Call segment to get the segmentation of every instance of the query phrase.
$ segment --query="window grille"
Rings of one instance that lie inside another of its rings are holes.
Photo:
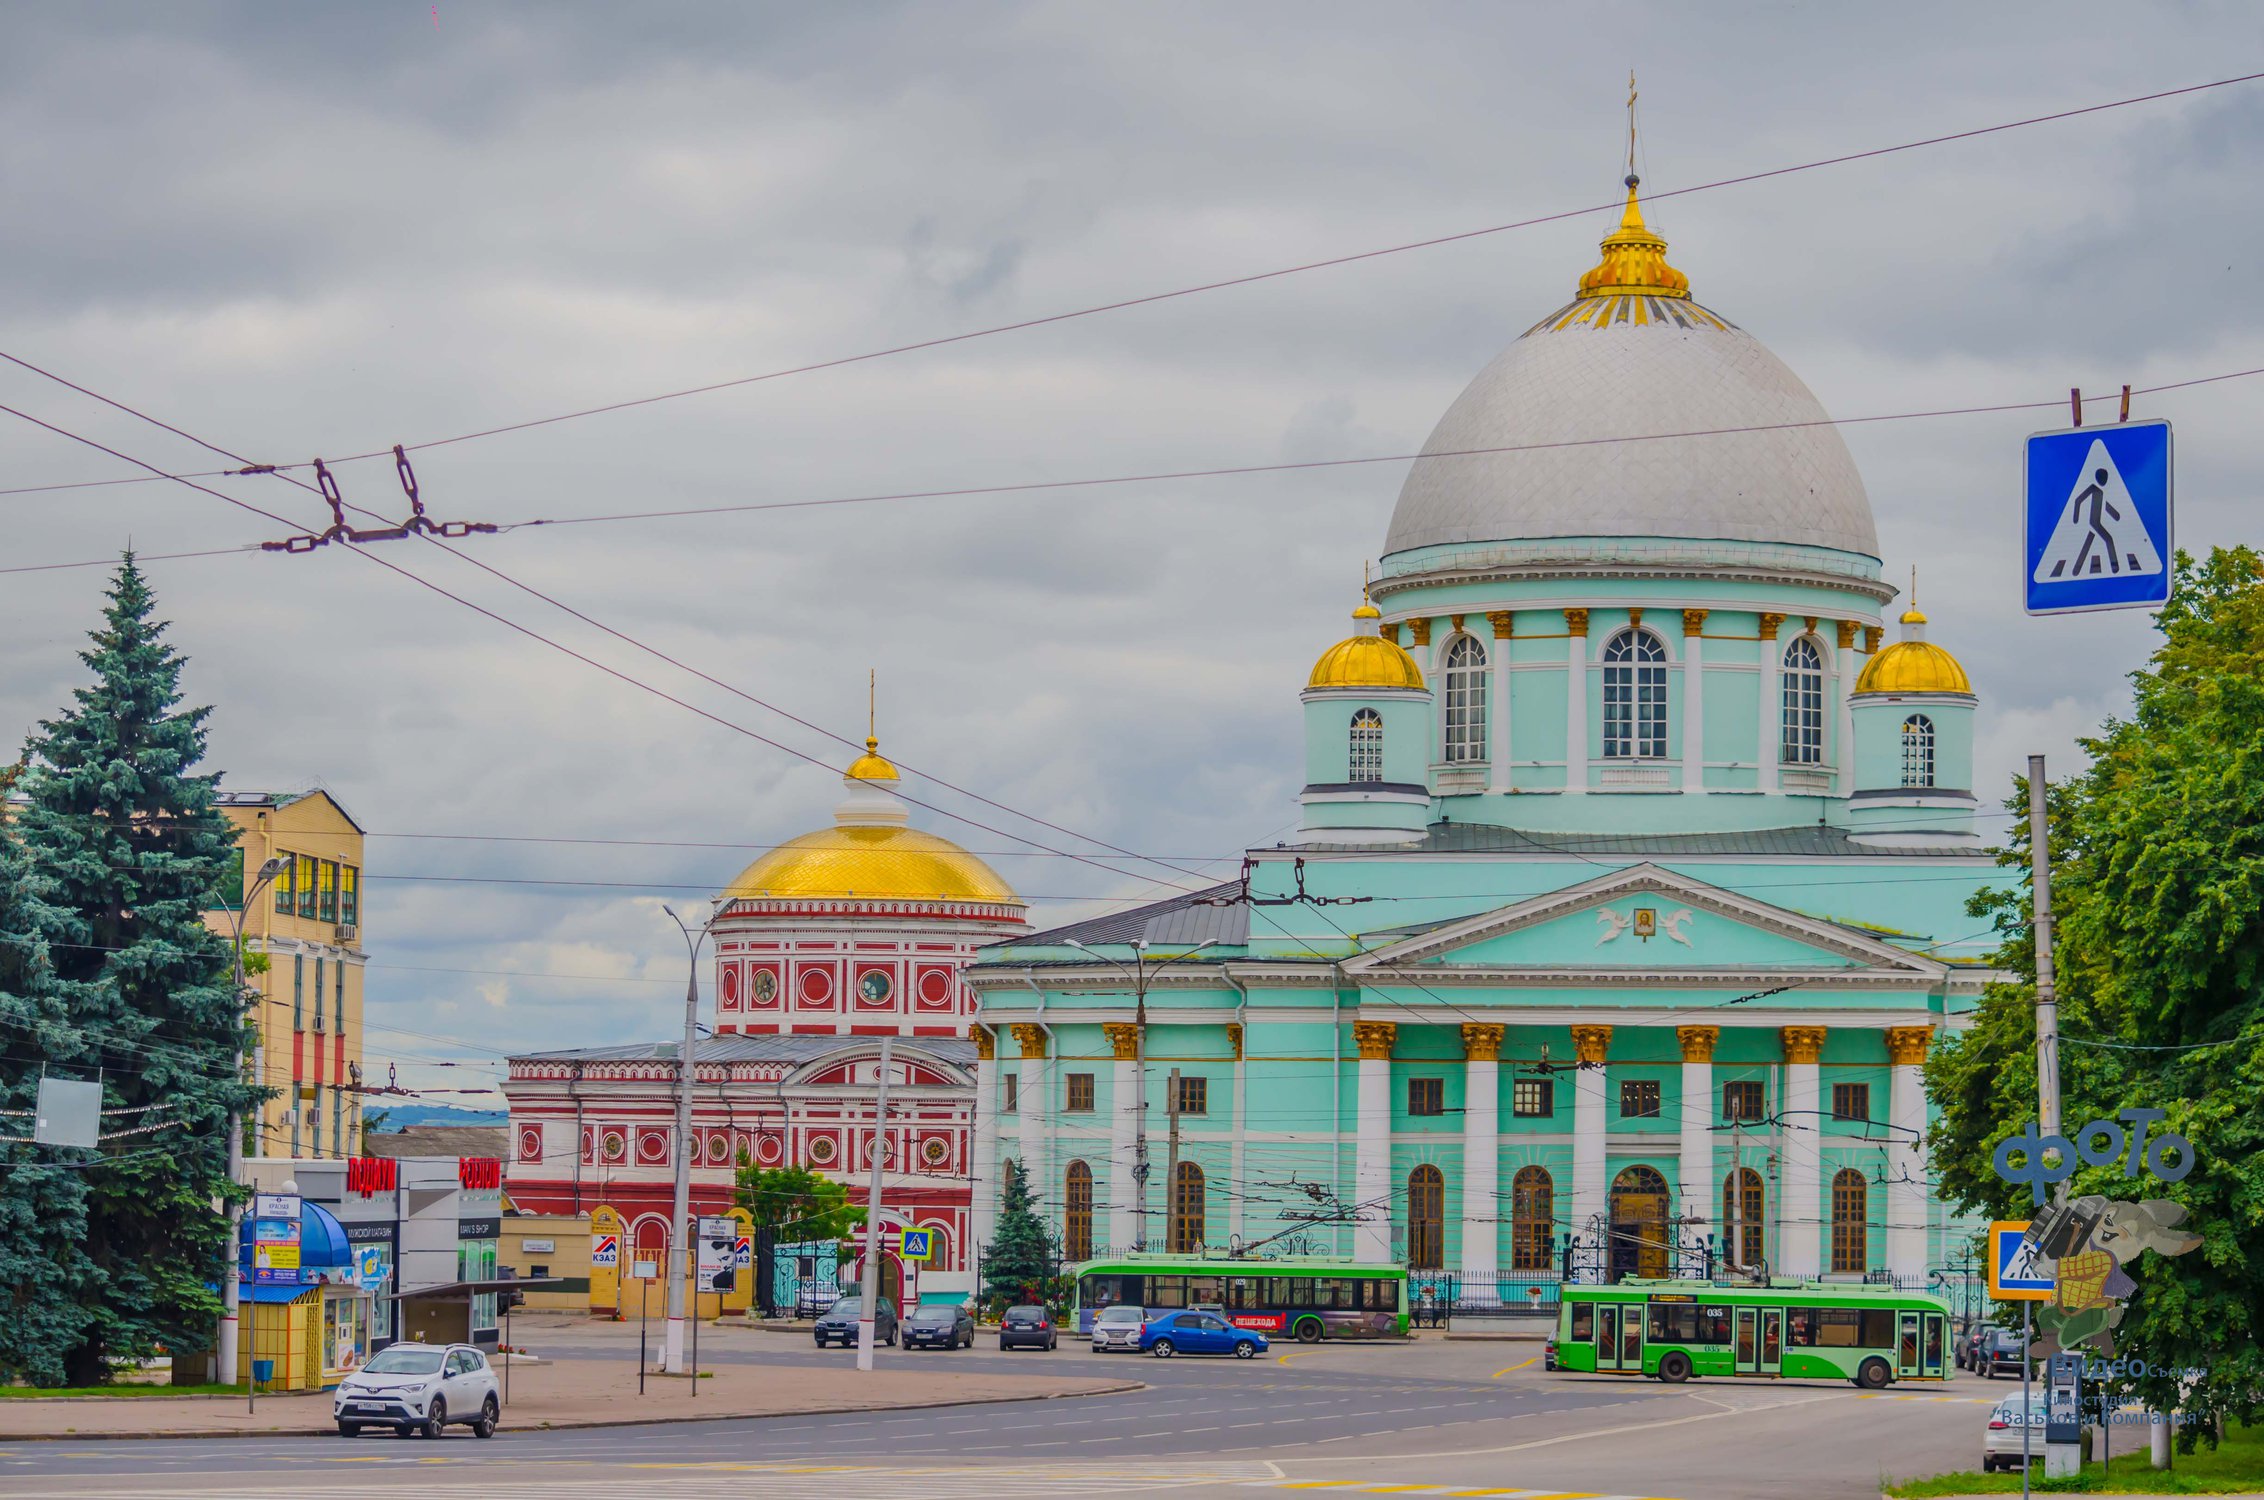
[[[1170,1249],[1173,1253],[1191,1253],[1200,1249],[1206,1243],[1205,1178],[1201,1168],[1192,1162],[1183,1161],[1178,1164],[1172,1187],[1172,1203]]]
[[[1067,1074],[1065,1110],[1069,1112],[1092,1112],[1095,1106],[1095,1075],[1088,1073]]]
[[[1655,1118],[1661,1114],[1661,1086],[1658,1080],[1628,1080],[1622,1082],[1620,1111],[1623,1118]]]
[[[1553,1081],[1546,1079],[1520,1079],[1513,1081],[1513,1116],[1524,1118],[1548,1117],[1553,1115]]]
[[[1383,725],[1380,715],[1374,709],[1362,708],[1352,716],[1349,734],[1349,780],[1356,783],[1379,782],[1383,779]]]
[[[1832,1211],[1832,1270],[1836,1273],[1848,1272],[1861,1273],[1867,1268],[1867,1180],[1855,1169],[1843,1169],[1834,1176],[1831,1193]]]
[[[1083,1160],[1070,1162],[1067,1169],[1065,1191],[1066,1209],[1064,1250],[1067,1258],[1076,1262],[1092,1258],[1093,1182],[1091,1170]]]
[[[1553,1236],[1553,1181],[1548,1171],[1540,1166],[1528,1166],[1519,1170],[1513,1179],[1512,1196],[1512,1270],[1541,1271],[1551,1269],[1551,1247]]]
[[[1764,1085],[1757,1081],[1732,1081],[1724,1084],[1722,1112],[1724,1120],[1751,1122],[1761,1120],[1765,1113],[1765,1100]]]
[[[1443,1267],[1443,1239],[1444,1178],[1437,1166],[1424,1165],[1416,1167],[1408,1178],[1408,1256],[1410,1269],[1435,1270]]]
[[[1730,1174],[1724,1185],[1723,1221],[1725,1242],[1736,1265],[1750,1267],[1760,1264],[1764,1257],[1764,1187],[1759,1173],[1750,1168],[1739,1168]]]
[[[1487,656],[1484,648],[1474,637],[1458,636],[1449,648],[1446,665],[1444,760],[1449,763],[1481,762],[1488,758],[1487,735]]]
[[[1936,784],[1935,726],[1929,716],[1913,715],[1906,718],[1902,726],[1902,786],[1917,788],[1933,788]]]
[[[1654,635],[1644,630],[1631,629],[1619,632],[1607,643],[1603,658],[1603,753],[1606,759],[1663,759],[1667,752],[1667,673],[1665,649]]]
[[[1408,1113],[1413,1116],[1439,1116],[1444,1114],[1443,1093],[1443,1078],[1410,1078],[1408,1082]]]
[[[1819,765],[1823,759],[1824,690],[1821,654],[1813,640],[1804,637],[1795,640],[1785,649],[1781,685],[1782,707],[1782,763],[1788,766]]]
[[[1178,1112],[1184,1115],[1207,1115],[1207,1077],[1182,1075],[1179,1079]]]
[[[1870,1089],[1867,1083],[1839,1083],[1832,1086],[1832,1115],[1835,1120],[1868,1123],[1870,1119]]]

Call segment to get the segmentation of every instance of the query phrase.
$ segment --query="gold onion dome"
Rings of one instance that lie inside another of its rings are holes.
[[[1968,675],[1952,654],[1923,638],[1928,618],[1914,605],[1901,616],[1906,638],[1883,649],[1866,664],[1856,683],[1856,693],[1947,693],[1971,695],[1973,691]]]
[[[866,744],[866,753],[851,764],[844,773],[846,779],[861,781],[883,781],[894,782],[900,779],[898,771],[892,763],[877,753],[877,737],[869,735]]]
[[[1314,665],[1307,684],[1308,689],[1349,688],[1423,690],[1426,684],[1420,667],[1413,657],[1395,641],[1384,638],[1380,632],[1381,612],[1365,601],[1353,613],[1355,634],[1327,650]]]
[[[1627,199],[1619,227],[1601,241],[1602,260],[1580,277],[1577,297],[1581,299],[1627,294],[1684,299],[1690,298],[1688,275],[1666,263],[1666,240],[1646,225],[1637,203],[1638,177],[1632,173],[1625,179]]]

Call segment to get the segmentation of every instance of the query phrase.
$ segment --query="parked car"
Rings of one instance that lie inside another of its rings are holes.
[[[1269,1349],[1268,1341],[1262,1334],[1235,1326],[1216,1314],[1189,1310],[1164,1315],[1144,1324],[1140,1338],[1140,1351],[1168,1359],[1179,1353],[1200,1354],[1230,1354],[1237,1358],[1249,1359]]]
[[[900,1326],[903,1347],[907,1350],[924,1347],[951,1349],[971,1346],[974,1332],[973,1316],[964,1304],[923,1303],[913,1309]]]
[[[1032,1346],[1051,1351],[1057,1346],[1058,1331],[1048,1309],[1035,1305],[1018,1305],[1007,1308],[1000,1322],[999,1347],[1002,1351],[1017,1347]]]
[[[2021,1376],[2028,1359],[2027,1344],[2020,1333],[2010,1329],[1992,1328],[1987,1331],[1977,1353],[1980,1371],[1986,1379],[2003,1375],[2016,1379]]]
[[[1960,1369],[1978,1372],[1980,1363],[1979,1350],[1990,1330],[1988,1326],[1977,1324],[1960,1336],[1954,1347],[1955,1362]]]
[[[1553,1337],[1544,1342],[1542,1361],[1544,1371],[1554,1371],[1558,1368],[1557,1361],[1557,1343]]]
[[[432,1345],[396,1342],[372,1357],[359,1370],[345,1377],[334,1391],[334,1415],[341,1437],[356,1437],[364,1427],[390,1426],[398,1436],[440,1437],[446,1424],[470,1425],[478,1438],[490,1438],[496,1430],[500,1410],[497,1378],[482,1352],[469,1345]]]
[[[2000,1467],[2014,1469],[2021,1468],[2025,1431],[2028,1457],[2032,1461],[2043,1457],[2047,1399],[2040,1393],[2028,1398],[2024,1413],[2022,1396],[2014,1395],[2000,1402],[1990,1411],[1984,1442],[1983,1472],[1992,1472]]]
[[[823,1348],[837,1341],[845,1348],[855,1348],[860,1337],[861,1298],[847,1295],[837,1301],[812,1325],[816,1347]],[[895,1345],[898,1333],[898,1318],[895,1306],[889,1298],[879,1298],[876,1304],[876,1339],[880,1344]]]
[[[1094,1319],[1091,1330],[1092,1348],[1096,1353],[1114,1350],[1137,1351],[1140,1346],[1141,1331],[1148,1318],[1145,1309],[1136,1305],[1118,1304],[1100,1310]]]

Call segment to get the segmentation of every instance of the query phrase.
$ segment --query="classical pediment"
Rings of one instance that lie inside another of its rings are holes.
[[[1852,929],[1738,894],[1646,863],[1608,873],[1585,883],[1412,933],[1346,964],[1347,972],[1375,979],[1410,971],[1598,972],[1615,970],[1836,971],[1899,972],[1930,980],[1944,973],[1947,966]]]

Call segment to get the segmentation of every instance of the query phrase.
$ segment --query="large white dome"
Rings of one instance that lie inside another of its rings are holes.
[[[1646,537],[1806,545],[1877,557],[1876,529],[1863,484],[1843,441],[1809,388],[1757,339],[1689,299],[1686,279],[1664,263],[1664,243],[1642,225],[1632,192],[1621,228],[1604,242],[1605,262],[1583,278],[1580,298],[1533,327],[1480,373],[1438,422],[1402,489],[1387,535],[1387,554],[1442,544],[1513,542],[1556,537]]]

